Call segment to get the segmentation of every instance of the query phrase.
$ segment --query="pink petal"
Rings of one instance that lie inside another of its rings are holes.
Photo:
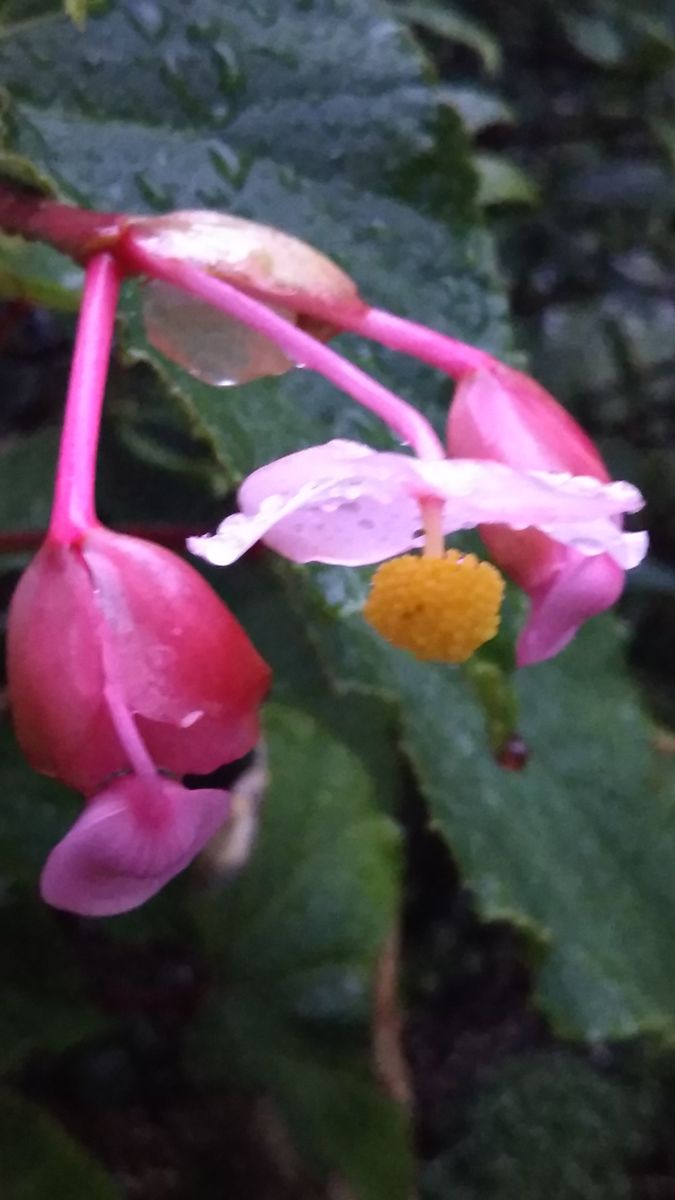
[[[417,463],[417,475],[428,484],[427,490],[446,498],[443,521],[445,532],[494,523],[518,530],[534,527],[559,542],[573,547],[586,556],[607,552],[621,565],[636,565],[645,554],[647,546],[646,534],[624,534],[616,520],[625,512],[637,512],[645,503],[638,489],[625,482],[603,483],[588,476],[574,476],[564,473],[538,471],[517,471],[500,462],[455,459],[437,462]]]
[[[404,552],[420,542],[420,508],[413,494],[420,486],[416,471],[417,460],[402,455],[377,453],[358,443],[337,440],[283,457],[247,477],[238,494],[242,512],[226,519],[212,537],[189,539],[189,550],[220,566],[233,561],[261,537],[269,547],[295,562],[317,561],[355,566],[375,562]]]
[[[128,708],[134,713],[150,754],[161,767],[178,775],[207,772],[248,752],[258,739],[258,708],[269,684],[269,670],[234,617],[194,567],[163,547],[101,528],[89,531],[81,549],[94,586],[107,649],[107,670],[124,695]],[[107,776],[100,770],[93,785]]]
[[[517,664],[522,667],[553,657],[568,644],[584,621],[604,611],[617,601],[623,589],[624,573],[607,554],[588,558],[569,550],[548,581],[530,592],[531,610],[526,624],[521,633],[517,648]]]
[[[190,791],[179,784],[159,777],[150,780],[128,777],[116,780],[90,802],[70,830],[51,852],[42,873],[40,888],[43,899],[57,908],[87,916],[109,916],[133,909],[155,894],[172,878],[185,868],[227,818],[230,805],[228,792],[208,789]]]
[[[481,370],[466,376],[457,387],[448,417],[447,438],[450,455],[465,458],[493,459],[521,469],[561,470],[594,477],[606,483],[609,479],[607,469],[596,447],[564,408],[532,378],[496,361],[490,370]]]
[[[248,476],[238,493],[242,512],[226,519],[212,537],[190,540],[189,549],[218,565],[230,564],[261,537],[269,547],[295,562],[316,561],[348,565],[376,563],[422,544],[420,501],[429,496],[445,500],[443,523],[445,533],[497,521],[519,531],[534,526],[558,541],[577,547],[583,554],[611,553],[619,562],[639,560],[645,548],[641,536],[622,534],[615,517],[642,508],[643,500],[638,490],[626,482],[604,484],[592,477],[540,471],[518,471],[501,463],[463,459],[421,460],[403,454],[372,451],[358,443],[334,441],[280,459]]]
[[[47,542],[42,546],[20,580],[12,600],[8,625],[8,673],[13,720],[23,751],[36,770],[52,775],[86,793],[105,777],[126,766],[126,758],[112,725],[103,698],[104,676],[100,650],[101,622],[93,597],[91,580],[79,550]]]

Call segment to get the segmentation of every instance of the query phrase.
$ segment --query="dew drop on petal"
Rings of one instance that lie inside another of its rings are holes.
[[[261,335],[230,319],[207,304],[170,285],[157,281],[150,281],[143,286],[143,316],[146,334],[151,344],[168,358],[205,383],[222,387],[245,383],[258,378],[283,374],[294,366],[275,345]],[[284,318],[293,319],[291,314],[275,308]]]

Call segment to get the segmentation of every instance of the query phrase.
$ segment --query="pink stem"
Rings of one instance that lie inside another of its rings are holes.
[[[95,507],[95,470],[101,415],[114,328],[115,313],[119,287],[119,270],[111,254],[103,253],[92,258],[87,267],[81,308],[78,323],[58,459],[53,506],[48,534],[49,539],[66,545],[76,541],[96,522]]]
[[[104,689],[104,693],[112,723],[128,758],[129,764],[137,776],[154,779],[157,775],[157,769],[139,733],[134,719],[119,688],[107,680]]]
[[[402,440],[411,445],[420,458],[437,459],[446,457],[443,446],[429,423],[417,410],[337,353],[273,312],[263,304],[228,284],[187,263],[163,258],[141,247],[129,231],[120,242],[120,257],[125,268],[162,280],[202,300],[274,342],[293,361],[317,372],[385,422]]]
[[[460,379],[469,372],[490,367],[496,361],[490,354],[425,326],[379,309],[371,308],[351,316],[337,312],[331,319],[342,330],[360,334],[394,350],[411,356],[445,372],[455,379]]]
[[[102,645],[105,679],[104,694],[110,717],[133,774],[147,785],[142,791],[134,793],[133,807],[137,817],[151,827],[156,828],[164,820],[166,809],[160,774],[146,747],[145,743],[138,729],[133,713],[129,710],[122,690],[111,677],[111,672],[114,668],[110,662],[104,637]]]
[[[186,539],[195,533],[194,525],[144,524],[131,524],[118,529],[117,532],[177,549],[184,549]],[[32,529],[15,531],[0,531],[0,555],[9,555],[25,553],[38,549],[45,540],[46,533],[45,529]]]

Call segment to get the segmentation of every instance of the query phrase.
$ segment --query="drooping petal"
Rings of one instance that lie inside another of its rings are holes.
[[[125,912],[143,903],[186,867],[228,817],[230,803],[228,793],[213,789],[191,791],[174,782],[158,777],[149,780],[127,777],[115,781],[89,803],[77,821],[49,855],[41,877],[41,893],[46,902],[58,908],[85,916],[108,916]]]
[[[530,592],[531,606],[527,621],[519,637],[517,647],[517,664],[522,667],[553,657],[567,645],[585,621],[611,607],[620,597],[624,582],[624,571],[607,555],[585,557],[568,550],[565,561],[561,562],[548,581]]]

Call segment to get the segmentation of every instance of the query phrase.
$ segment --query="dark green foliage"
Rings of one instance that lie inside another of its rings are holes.
[[[565,1053],[540,1053],[508,1062],[486,1080],[477,1096],[462,1114],[465,1127],[451,1153],[442,1156],[425,1171],[423,1200],[580,1200],[630,1200],[630,1185],[624,1169],[643,1151],[650,1108],[647,1099],[628,1092],[619,1081],[599,1075],[588,1064]]]

